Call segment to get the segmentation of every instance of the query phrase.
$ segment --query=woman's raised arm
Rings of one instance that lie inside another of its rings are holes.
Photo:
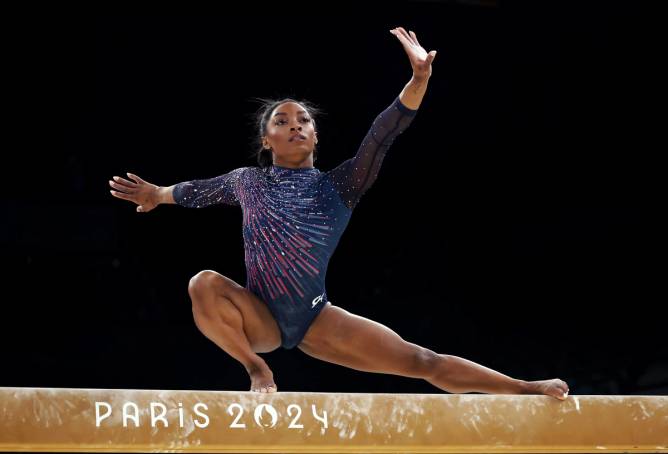
[[[398,27],[389,31],[396,36],[402,45],[409,59],[413,73],[411,79],[401,92],[399,97],[402,103],[410,109],[417,110],[421,103],[427,88],[428,81],[432,73],[432,69],[431,65],[436,55],[437,51],[433,50],[428,53],[420,44],[414,31],[407,32],[403,27]]]
[[[419,106],[426,91],[428,80],[431,75],[431,64],[435,57],[436,51],[427,52],[422,48],[413,32],[408,33],[401,26],[390,31],[399,39],[409,59],[413,73],[411,79],[391,105],[384,110],[376,117],[361,144],[355,156],[347,160],[329,172],[329,177],[347,207],[353,209],[357,204],[361,197],[376,181],[380,167],[388,150],[395,138],[405,130],[411,123],[417,112]]]

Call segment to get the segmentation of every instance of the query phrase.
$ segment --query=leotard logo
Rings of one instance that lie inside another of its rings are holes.
[[[313,299],[312,304],[312,308],[313,308],[320,303],[323,299],[324,293],[321,295],[320,295]]]

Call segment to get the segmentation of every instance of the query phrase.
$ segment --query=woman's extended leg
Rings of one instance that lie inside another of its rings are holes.
[[[278,325],[264,303],[251,292],[230,279],[214,271],[206,270],[194,276],[190,281],[188,290],[191,297],[193,314],[196,325],[204,335],[237,360],[241,362],[251,377],[251,391],[266,392],[276,392],[276,387],[273,378],[273,374],[266,363],[256,352],[269,352],[279,347],[281,343],[281,337]]]
[[[453,355],[439,354],[413,343],[405,341],[395,332],[380,323],[352,314],[338,306],[328,305],[317,317],[299,346],[302,351],[316,358],[362,371],[384,373],[423,379],[443,390],[455,393],[476,392],[503,394],[544,394],[563,399],[568,391],[568,385],[559,379],[530,382],[515,379],[473,362]]]

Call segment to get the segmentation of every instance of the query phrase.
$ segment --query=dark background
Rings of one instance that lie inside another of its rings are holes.
[[[10,43],[8,72],[16,77],[7,88],[18,99],[6,124],[12,137],[5,154],[0,241],[3,264],[2,360],[0,386],[247,390],[250,382],[243,367],[201,334],[194,325],[187,288],[190,277],[204,269],[213,269],[243,284],[245,277],[240,208],[222,205],[196,210],[170,205],[140,215],[133,204],[111,197],[107,180],[130,171],[159,186],[219,175],[241,166],[253,165],[253,97],[294,96],[315,102],[328,113],[320,119],[319,169],[327,171],[353,155],[375,116],[394,100],[410,77],[410,64],[400,44],[388,30],[399,25],[415,31],[426,50],[438,50],[427,94],[411,127],[393,143],[374,187],[361,200],[330,264],[326,289],[333,304],[391,327],[407,340],[439,352],[462,356],[521,379],[563,378],[574,394],[665,394],[668,390],[668,350],[661,311],[665,305],[660,230],[654,216],[666,209],[659,201],[655,157],[662,149],[650,137],[663,123],[657,89],[666,82],[658,76],[652,13],[630,2],[520,6],[502,2],[399,2],[367,15],[332,4],[329,12],[314,13],[304,4],[287,5],[284,10],[198,16],[55,16],[24,20]],[[361,372],[316,360],[297,350],[278,350],[264,356],[281,391],[354,392],[442,392],[425,381]]]

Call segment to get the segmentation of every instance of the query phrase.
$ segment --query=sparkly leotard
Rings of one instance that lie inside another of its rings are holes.
[[[280,329],[283,348],[290,349],[300,344],[310,325],[328,300],[325,285],[325,279],[328,263],[348,223],[353,210],[362,196],[374,182],[386,153],[395,138],[409,126],[417,111],[406,107],[397,99],[376,117],[355,156],[329,171],[323,172],[314,167],[293,169],[274,165],[263,169],[259,167],[242,167],[214,178],[182,182],[174,186],[173,199],[181,206],[199,208],[215,204],[241,205],[243,216],[243,232],[247,280],[246,287],[267,304]]]

